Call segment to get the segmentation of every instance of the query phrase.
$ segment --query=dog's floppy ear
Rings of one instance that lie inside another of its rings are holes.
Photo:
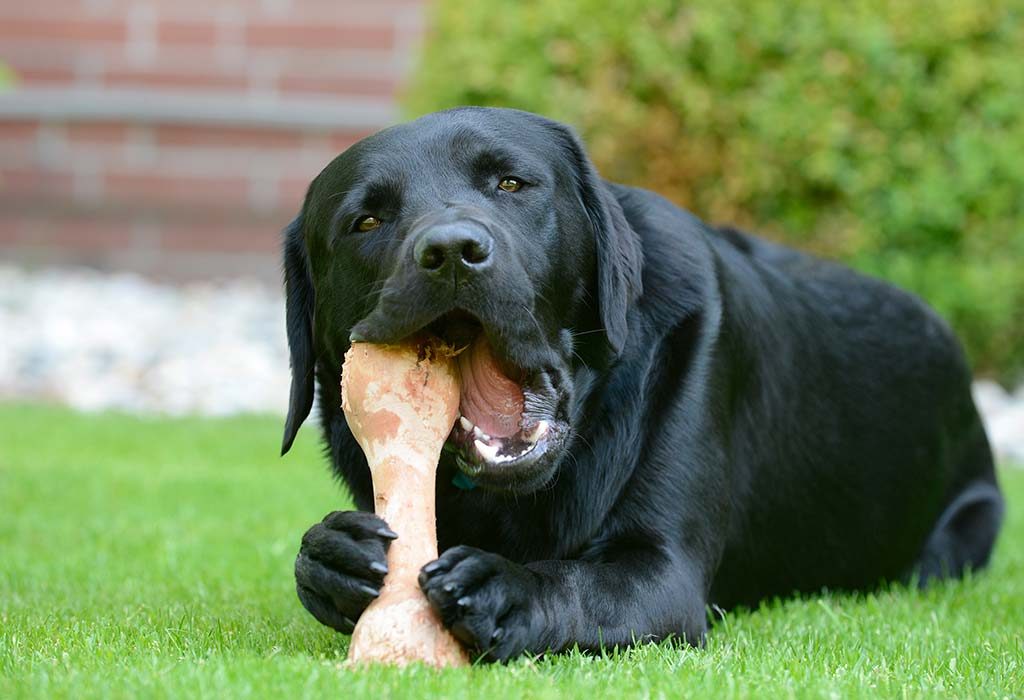
[[[286,301],[286,321],[292,379],[289,405],[281,451],[282,455],[288,452],[301,425],[311,410],[314,393],[314,377],[315,361],[312,337],[313,311],[313,289],[303,237],[303,215],[301,214],[283,231],[284,278]]]
[[[628,311],[642,292],[642,277],[643,255],[638,235],[627,220],[619,202],[599,176],[578,137],[569,127],[554,122],[559,131],[576,179],[576,193],[594,232],[597,264],[597,284],[599,319],[607,345],[602,354],[605,361],[609,361],[622,352],[628,335]]]

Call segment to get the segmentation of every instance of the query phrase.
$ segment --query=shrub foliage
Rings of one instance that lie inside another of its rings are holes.
[[[406,102],[413,114],[464,104],[511,106],[541,113],[577,126],[602,172],[612,179],[654,189],[712,221],[734,223],[885,277],[924,296],[952,322],[965,342],[976,370],[1009,378],[1024,367],[1024,0],[868,0],[851,3],[695,0],[686,4],[664,0],[519,0],[510,4],[437,0],[421,63]]]

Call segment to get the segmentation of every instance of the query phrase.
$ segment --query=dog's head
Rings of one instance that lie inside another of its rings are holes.
[[[567,127],[529,113],[499,109],[466,108],[434,114],[380,132],[355,144],[329,164],[309,187],[302,212],[284,233],[287,321],[293,380],[283,448],[287,450],[312,404],[314,370],[333,378],[351,341],[394,342],[424,328],[465,349],[459,356],[462,381],[461,414],[446,445],[448,458],[482,487],[524,493],[544,486],[555,473],[574,429],[570,419],[575,371],[583,365],[602,367],[613,361],[627,340],[627,311],[640,292],[641,257],[637,236],[629,226],[618,203],[599,178],[576,137]]]

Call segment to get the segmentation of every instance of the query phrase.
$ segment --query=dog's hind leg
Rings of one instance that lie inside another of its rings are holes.
[[[981,479],[971,482],[955,497],[942,513],[927,540],[915,569],[920,587],[924,587],[932,581],[945,578],[958,578],[967,570],[977,570],[983,568],[987,563],[1002,522],[1004,507],[1003,497],[993,480]]]

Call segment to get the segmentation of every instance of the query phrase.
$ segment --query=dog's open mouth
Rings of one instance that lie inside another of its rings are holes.
[[[457,311],[446,314],[429,325],[428,329],[461,351],[457,357],[461,379],[460,414],[446,443],[446,450],[453,452],[459,469],[483,484],[527,481],[545,472],[550,460],[543,458],[564,430],[561,422],[555,419],[557,396],[546,371],[530,371],[510,365],[494,351],[482,324],[467,313]]]

